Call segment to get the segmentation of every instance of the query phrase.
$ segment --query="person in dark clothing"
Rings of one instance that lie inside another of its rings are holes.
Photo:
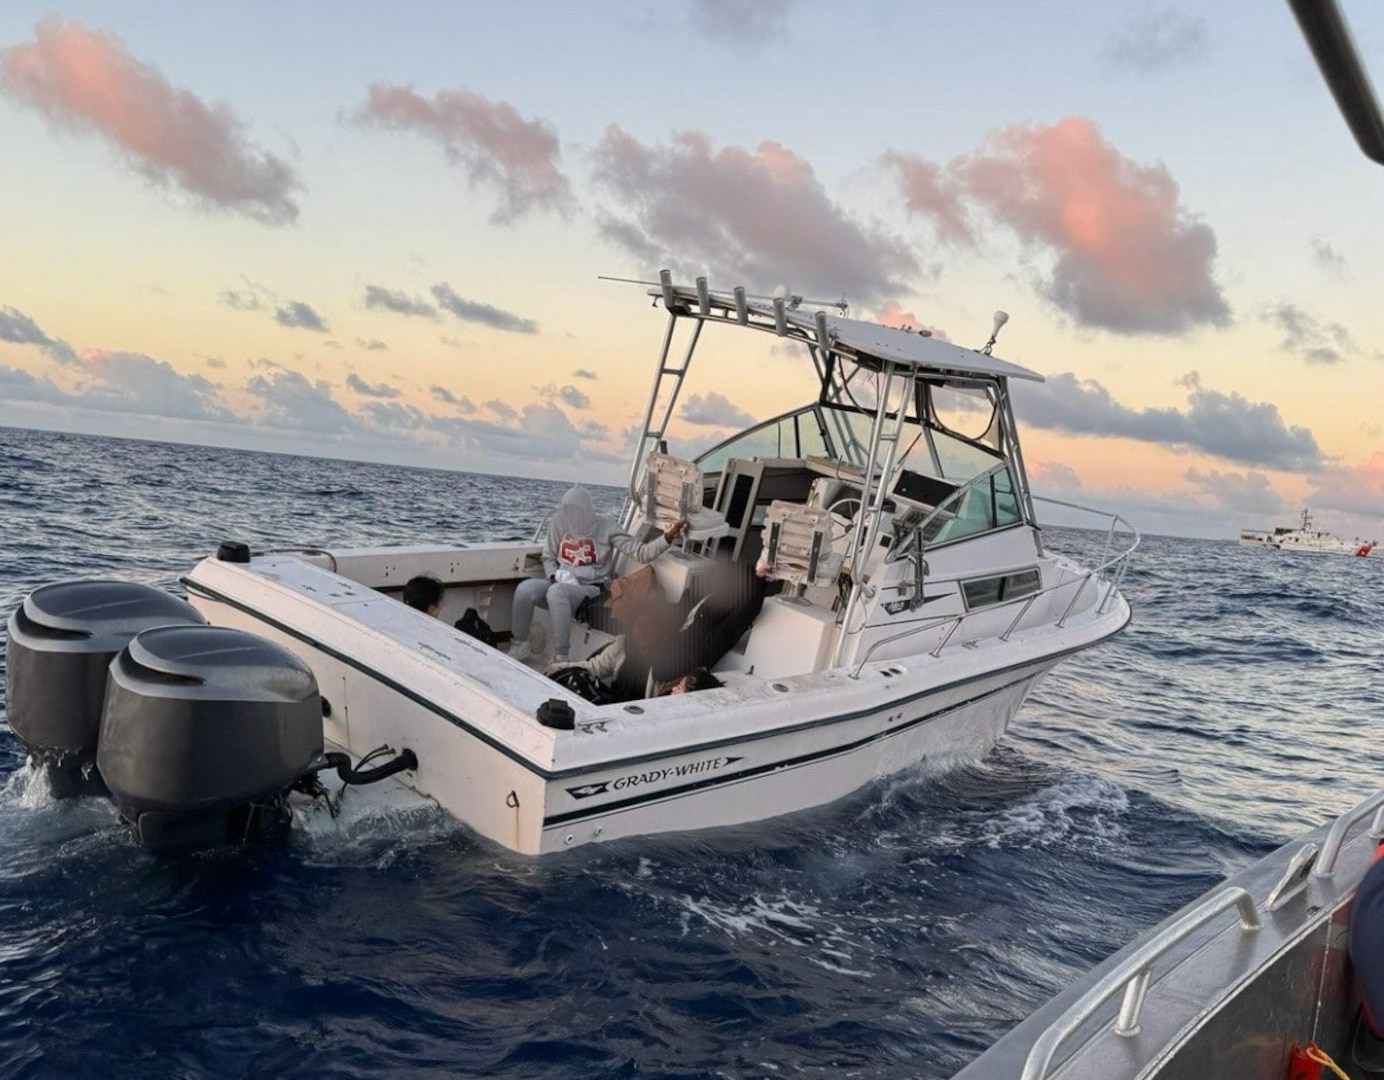
[[[402,597],[404,603],[431,616],[436,617],[440,611],[444,593],[444,587],[438,579],[430,575],[420,575],[412,578],[405,584]]]

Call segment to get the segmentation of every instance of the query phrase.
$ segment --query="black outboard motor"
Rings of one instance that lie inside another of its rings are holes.
[[[7,718],[12,729],[47,774],[54,794],[59,797],[106,792],[95,766],[98,733],[109,664],[137,633],[157,625],[205,623],[203,618],[189,603],[151,586],[128,582],[93,580],[61,583],[37,588],[9,618],[6,651],[6,686]]]
[[[97,764],[121,815],[141,844],[152,849],[200,848],[271,836],[289,825],[288,790],[323,759],[322,705],[314,675],[303,661],[273,642],[243,631],[215,626],[171,626],[143,632],[111,662],[109,686],[100,728]]]

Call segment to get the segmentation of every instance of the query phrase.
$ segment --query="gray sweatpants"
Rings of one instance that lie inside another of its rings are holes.
[[[527,642],[535,606],[546,607],[550,614],[550,628],[552,643],[552,660],[563,661],[569,658],[571,625],[574,610],[585,600],[599,595],[600,587],[593,585],[550,583],[544,579],[530,578],[516,586],[512,616],[512,636],[516,643]]]

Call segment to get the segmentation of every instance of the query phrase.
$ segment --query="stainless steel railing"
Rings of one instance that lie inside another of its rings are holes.
[[[1020,1080],[1045,1080],[1057,1049],[1103,1006],[1120,992],[1124,995],[1112,1030],[1116,1035],[1128,1038],[1138,1034],[1140,1015],[1149,984],[1153,964],[1207,923],[1232,907],[1238,910],[1240,930],[1249,933],[1257,932],[1262,924],[1254,900],[1244,888],[1229,887],[1214,895],[1160,932],[1101,979],[1035,1040],[1020,1075]]]
[[[878,649],[904,639],[946,627],[948,632],[929,653],[936,658],[962,625],[969,621],[1012,606],[1018,609],[999,640],[1008,641],[1036,600],[1074,587],[1071,598],[1056,625],[1064,627],[1089,584],[1099,592],[1104,587],[1096,606],[1096,614],[1103,614],[1112,597],[1118,592],[1129,564],[1142,539],[1137,529],[1119,514],[1083,506],[1062,500],[1035,496],[1035,500],[1098,516],[1110,521],[1097,563],[1082,575],[1059,582],[1022,597],[955,615],[943,616],[874,642],[853,668],[850,677],[856,679]],[[1129,544],[1112,554],[1117,531],[1130,537]]]

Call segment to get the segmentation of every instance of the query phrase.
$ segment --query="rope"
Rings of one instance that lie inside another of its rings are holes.
[[[1305,1056],[1314,1062],[1323,1066],[1336,1076],[1340,1080],[1351,1080],[1350,1076],[1333,1060],[1331,1056],[1314,1043],[1309,1044],[1304,1051]]]

